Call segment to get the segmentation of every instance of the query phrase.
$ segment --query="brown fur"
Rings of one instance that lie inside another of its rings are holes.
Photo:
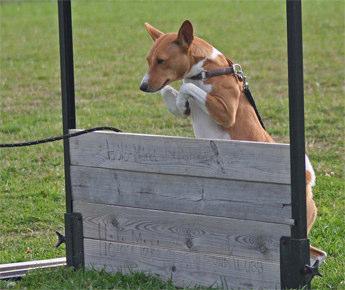
[[[309,233],[316,219],[317,215],[317,208],[314,201],[313,196],[311,182],[311,173],[308,171],[306,171],[306,184],[307,184],[306,188],[306,192],[307,212],[307,232]]]
[[[212,85],[212,90],[207,97],[206,106],[214,120],[228,131],[232,139],[265,142],[274,142],[271,137],[261,125],[253,108],[243,93],[243,82],[233,75],[226,75],[215,78],[211,78],[205,82]],[[208,71],[221,67],[229,66],[227,58],[220,56],[213,60],[207,60],[204,64],[204,69]]]
[[[193,31],[190,21],[185,21],[182,25],[178,33],[170,33],[164,34],[150,25],[146,24],[146,28],[155,42],[148,56],[150,81],[149,85],[152,91],[159,90],[164,83],[170,82],[181,79],[191,68],[195,64],[209,56],[212,52],[213,47],[205,41],[199,38],[193,36]],[[228,131],[232,139],[274,143],[273,139],[261,125],[253,108],[243,93],[243,82],[233,75],[224,75],[208,79],[206,83],[212,85],[212,91],[207,95],[206,106],[212,118],[227,131]],[[316,219],[317,211],[313,197],[311,183],[311,173],[307,171],[306,174],[307,223],[308,233]],[[204,69],[208,71],[222,67],[227,67],[231,61],[221,55],[214,59],[207,59],[204,64]],[[165,59],[164,64],[158,64],[156,59]]]

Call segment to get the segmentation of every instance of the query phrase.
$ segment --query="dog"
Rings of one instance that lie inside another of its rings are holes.
[[[154,42],[147,58],[149,68],[140,85],[142,91],[151,93],[160,91],[169,111],[176,116],[185,118],[191,116],[194,133],[196,138],[239,140],[274,143],[273,139],[265,129],[255,106],[244,93],[246,83],[241,68],[238,72],[234,69],[228,73],[227,69],[238,67],[218,50],[206,41],[194,36],[192,23],[187,20],[182,23],[178,33],[164,33],[145,22],[145,27]],[[315,221],[317,214],[317,209],[313,198],[312,187],[315,183],[315,173],[307,155],[306,158],[306,189],[307,211],[307,232],[309,233]],[[325,258],[326,253],[311,246],[311,254]],[[179,91],[168,85],[176,80],[184,80]],[[215,76],[207,78],[205,73],[216,72]]]

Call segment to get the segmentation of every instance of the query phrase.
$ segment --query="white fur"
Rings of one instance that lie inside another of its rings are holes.
[[[192,83],[183,83],[180,89],[177,102],[179,102],[179,99],[182,99],[184,102],[190,100],[188,99],[192,98],[200,108],[201,110],[207,114],[209,114],[206,105],[207,92]]]
[[[213,47],[212,52],[210,56],[207,58],[214,60],[212,59],[216,59],[219,55],[223,55],[222,54],[220,51]]]
[[[230,139],[229,134],[225,131],[209,117],[208,113],[205,112],[205,103],[207,93],[194,85],[190,83],[187,83],[182,85],[180,92],[176,90],[170,86],[165,86],[160,92],[162,95],[169,111],[176,116],[181,117],[188,117],[183,113],[186,109],[185,102],[188,101],[190,106],[191,112],[192,123],[195,137],[198,138],[221,139]],[[186,96],[181,94],[181,89],[183,93],[191,92]],[[199,101],[198,103],[192,96],[196,96]],[[201,109],[202,106],[204,109]],[[183,98],[183,96],[187,98]]]
[[[309,171],[311,174],[311,186],[314,186],[316,182],[316,176],[313,168],[309,159],[307,155],[305,155],[305,163],[306,171]]]
[[[177,105],[182,110],[186,100],[190,103],[191,115],[194,133],[196,138],[225,139],[231,139],[230,135],[210,117],[206,105],[207,94],[212,91],[212,85],[208,84],[205,84],[203,80],[193,80],[189,78],[198,74],[204,70],[203,65],[207,59],[214,59],[222,54],[217,49],[213,48],[211,55],[195,64],[185,76],[183,85],[181,87],[177,100]]]
[[[141,86],[143,83],[148,83],[149,77],[150,77],[149,74],[145,74],[141,82]]]
[[[189,78],[191,77],[198,74],[204,70],[203,67],[204,63],[206,60],[206,58],[205,58],[192,66],[190,70],[185,76],[183,82],[186,83],[192,83],[194,84],[203,90],[208,93],[212,91],[212,85],[208,84],[205,84],[203,80],[193,80]]]
[[[199,105],[194,98],[190,98],[189,101],[191,112],[192,123],[195,137],[197,138],[218,139],[227,139],[227,140],[231,139],[229,133],[223,130],[221,126],[220,126],[206,113],[201,109]]]
[[[208,111],[206,107],[206,99],[208,93],[193,83],[183,83],[176,101],[176,105],[183,110],[185,109],[184,104],[188,101],[190,106],[192,122],[195,138],[221,139],[230,139],[230,135],[210,117]]]
[[[203,71],[204,71],[204,67],[203,69],[204,64],[207,59],[211,59],[212,60],[216,58],[220,55],[222,55],[222,53],[215,48],[213,48],[212,51],[211,55],[200,61],[191,67],[190,71],[184,76],[184,82],[187,83],[192,83],[194,84],[205,91],[205,92],[210,93],[212,90],[212,85],[208,84],[205,84],[203,80],[193,80],[189,78],[191,77],[198,74]]]
[[[179,109],[177,106],[177,98],[179,94],[179,92],[172,87],[170,86],[165,86],[160,92],[164,99],[166,105],[169,111],[176,116],[185,118],[188,116],[184,114],[184,112],[186,108],[184,106],[184,110]]]
[[[188,78],[192,77],[192,76],[196,75],[202,71],[203,71],[203,67],[204,63],[206,60],[206,58],[193,65],[189,71],[189,72],[186,73],[184,77],[185,79]]]

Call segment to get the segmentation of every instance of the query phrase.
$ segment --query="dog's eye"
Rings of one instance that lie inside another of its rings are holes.
[[[165,61],[162,59],[158,58],[157,60],[157,64],[163,64]]]

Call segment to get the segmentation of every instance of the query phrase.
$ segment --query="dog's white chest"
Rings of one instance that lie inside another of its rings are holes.
[[[189,100],[191,112],[192,124],[194,132],[195,138],[222,139],[231,139],[229,134],[225,131],[217,124],[216,124],[214,120],[210,118],[210,116],[204,112],[196,102],[192,99]]]
[[[210,115],[206,113],[202,110],[200,106],[193,98],[189,98],[189,101],[191,113],[192,123],[194,134],[196,138],[219,139],[227,139],[227,140],[231,139],[230,135],[210,117]],[[195,85],[204,91],[205,96],[212,90],[212,86],[208,84],[204,84],[204,82],[200,80],[194,80],[188,79],[183,82],[187,83],[191,83]]]

